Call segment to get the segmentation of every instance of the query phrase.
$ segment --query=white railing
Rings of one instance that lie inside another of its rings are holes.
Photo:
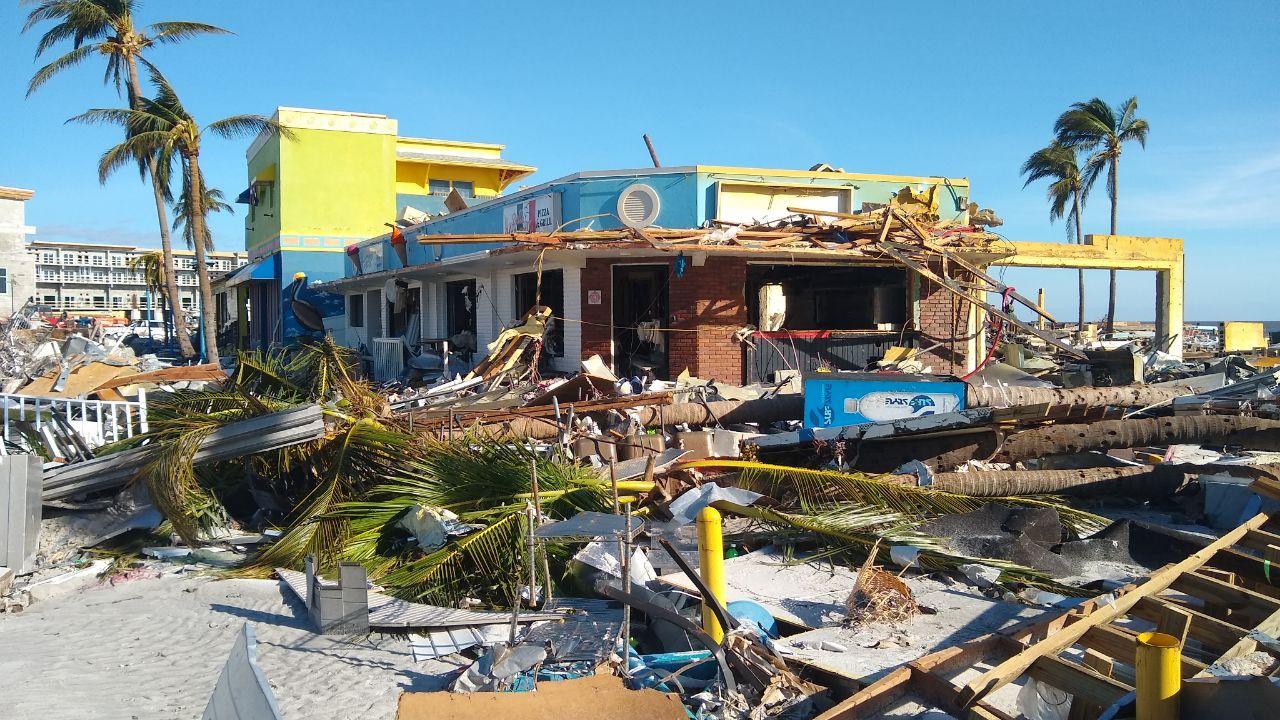
[[[9,441],[12,433],[18,433],[15,423],[32,423],[37,433],[47,424],[55,413],[80,435],[88,446],[92,448],[147,432],[148,428],[145,389],[139,388],[137,401],[111,401],[44,397],[0,393],[0,406],[3,410],[3,440]]]

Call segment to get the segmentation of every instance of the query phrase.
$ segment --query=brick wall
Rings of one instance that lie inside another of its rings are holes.
[[[743,358],[741,345],[732,339],[732,333],[748,322],[745,300],[746,262],[743,258],[711,257],[700,267],[690,262],[683,277],[671,279],[669,287],[669,322],[674,332],[668,333],[668,352],[672,377],[687,367],[694,376],[737,384],[743,381]],[[582,357],[598,354],[610,364],[610,339],[612,272],[613,259],[588,259],[581,275]],[[672,265],[672,257],[645,259],[657,264]],[[589,304],[590,292],[600,291],[600,305]],[[692,328],[699,332],[682,332]]]
[[[920,292],[917,347],[927,348],[939,342],[943,344],[921,356],[926,366],[930,366],[936,373],[963,375],[966,371],[966,362],[969,343],[967,338],[969,305],[938,284],[918,277]],[[929,268],[940,275],[943,268],[935,264]],[[967,279],[952,271],[952,275],[959,280]]]

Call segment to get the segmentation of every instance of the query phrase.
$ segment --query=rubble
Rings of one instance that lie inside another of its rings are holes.
[[[1188,675],[1277,661],[1269,569],[1280,548],[1269,513],[1280,506],[1280,375],[1241,360],[1179,361],[1156,348],[1110,347],[1016,319],[1012,305],[1035,305],[975,266],[973,283],[1004,298],[991,306],[929,269],[935,262],[966,263],[958,250],[996,242],[988,231],[933,221],[917,197],[859,214],[807,214],[775,226],[637,236],[656,248],[835,250],[897,261],[1000,320],[986,359],[963,378],[931,373],[917,348],[895,348],[880,367],[787,374],[769,383],[735,386],[688,375],[617,377],[599,357],[586,359],[578,373],[551,374],[540,356],[552,311],[536,304],[467,370],[451,377],[447,363],[383,386],[363,380],[354,355],[327,338],[279,353],[241,353],[231,374],[215,366],[156,367],[115,344],[79,339],[10,350],[9,362],[34,369],[15,384],[6,438],[40,477],[34,502],[44,507],[45,546],[30,554],[31,532],[9,541],[1,596],[6,613],[23,614],[105,583],[137,586],[202,571],[274,580],[283,598],[280,610],[242,625],[206,715],[228,718],[228,695],[271,706],[272,690],[252,662],[254,625],[289,624],[318,636],[379,638],[403,648],[401,664],[434,668],[430,692],[402,692],[397,716],[584,713],[735,718],[868,717],[898,701],[960,716],[966,706],[998,716],[1018,711],[1003,684],[1070,694],[1094,710],[1122,702],[1131,682],[1133,636],[1148,626],[1186,630],[1181,662]],[[706,507],[722,515],[724,547],[710,554],[695,529]],[[636,237],[582,230],[543,243],[635,242]],[[705,575],[724,554],[724,592]],[[973,665],[958,692],[946,672]]]

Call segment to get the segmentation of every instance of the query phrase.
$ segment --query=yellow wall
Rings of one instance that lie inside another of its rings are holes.
[[[393,221],[395,212],[394,135],[310,129],[294,129],[295,140],[282,143],[279,188],[281,223],[279,233],[286,235],[323,235],[355,238],[374,236],[384,231],[384,223]]]
[[[428,180],[445,180],[473,182],[476,197],[493,197],[501,192],[500,173],[498,169],[418,162],[408,162],[401,160],[396,163],[396,192],[402,194],[428,194]]]

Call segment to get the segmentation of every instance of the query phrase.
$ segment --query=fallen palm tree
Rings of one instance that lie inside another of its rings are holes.
[[[992,501],[1015,507],[1048,508],[1056,511],[1064,525],[1078,538],[1092,534],[1104,528],[1109,522],[1106,518],[1074,508],[1053,498],[1018,495],[976,497],[932,487],[922,487],[900,481],[896,476],[878,476],[863,473],[793,467],[740,460],[711,459],[682,463],[681,468],[718,468],[739,470],[738,486],[781,499],[792,495],[801,509],[812,509],[836,503],[850,502],[894,512],[911,521],[916,522],[943,515],[973,511]]]
[[[1047,388],[1011,386],[991,387],[968,386],[967,398],[969,407],[1014,407],[1047,404],[1052,405],[1141,407],[1160,404],[1190,393],[1191,389],[1134,385],[1121,387]]]
[[[1238,416],[1173,416],[1159,418],[1111,420],[1082,424],[1061,424],[1024,430],[1003,436],[994,429],[967,434],[889,440],[863,443],[860,447],[856,466],[863,470],[887,472],[911,460],[921,460],[938,469],[959,467],[972,459],[1011,463],[1049,456],[1128,448],[1177,444],[1199,444],[1236,446],[1252,450],[1280,450],[1280,421]]]

